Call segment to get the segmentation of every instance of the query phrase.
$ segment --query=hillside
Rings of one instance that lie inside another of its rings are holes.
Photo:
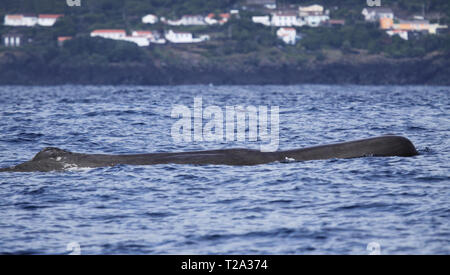
[[[0,84],[57,84],[72,83],[95,84],[189,84],[193,83],[242,84],[340,83],[369,84],[450,84],[449,71],[450,36],[448,30],[438,35],[421,35],[405,41],[396,36],[390,37],[380,30],[377,25],[364,22],[360,11],[366,6],[365,1],[353,0],[301,1],[287,0],[277,1],[278,7],[287,8],[291,5],[323,4],[330,12],[332,19],[346,19],[346,25],[340,27],[296,28],[303,38],[294,45],[287,45],[276,37],[276,28],[252,23],[251,16],[264,14],[264,10],[245,8],[245,1],[235,0],[208,1],[204,0],[151,0],[147,1],[127,0],[82,0],[82,7],[68,7],[64,1],[46,0],[3,0],[0,9],[0,15],[20,13],[60,13],[65,15],[52,28],[38,27],[11,27],[0,25],[0,34],[19,33],[32,41],[25,46],[16,48],[0,47]],[[149,13],[174,19],[186,14],[202,14],[227,12],[231,9],[240,9],[239,17],[233,17],[225,25],[169,27],[178,30],[209,35],[212,40],[196,44],[170,44],[139,47],[132,43],[89,37],[91,30],[117,28],[124,29],[129,33],[133,30],[147,29],[162,32],[170,28],[165,24],[146,25],[141,22],[142,16]],[[449,23],[450,2],[446,0],[427,1],[423,0],[382,0],[383,5],[390,7],[398,14],[404,17],[425,14],[431,22]],[[56,41],[59,36],[74,36],[60,48]]]

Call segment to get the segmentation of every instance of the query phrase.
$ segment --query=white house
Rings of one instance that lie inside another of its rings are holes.
[[[176,32],[172,30],[169,30],[169,31],[165,33],[165,36],[166,40],[172,43],[196,43],[208,40],[210,39],[210,35],[201,35],[200,37],[196,38],[193,37],[192,33],[186,32]]]
[[[288,27],[295,26],[299,26],[298,15],[296,12],[290,11],[279,11],[272,13],[272,15],[271,26]]]
[[[296,30],[295,28],[285,27],[283,28],[279,28],[276,33],[278,38],[283,40],[286,44],[289,44],[294,45],[296,42]]]
[[[213,25],[218,24],[218,20],[216,19],[216,15],[213,13],[208,14],[205,18],[205,20],[206,24],[211,25]]]
[[[132,36],[137,37],[144,37],[150,39],[154,39],[155,37],[155,33],[151,31],[143,30],[132,31]]]
[[[262,24],[267,26],[288,27],[298,26],[299,27],[306,25],[313,27],[316,27],[329,20],[330,18],[328,13],[324,13],[323,7],[319,5],[315,5],[311,6],[302,8],[300,12],[290,10],[284,11],[277,11],[272,13],[271,19],[267,16],[252,16],[252,22]]]
[[[271,25],[270,16],[253,16],[252,18],[252,22],[259,24],[262,24],[266,26],[270,26]]]
[[[9,47],[18,47],[22,45],[24,41],[23,40],[23,36],[20,34],[7,34],[3,36],[3,42],[4,46]]]
[[[309,15],[301,18],[302,22],[311,27],[318,27],[322,22],[326,22],[331,18],[327,15],[321,14],[323,15]]]
[[[161,38],[160,32],[155,31],[139,30],[137,31],[133,31],[132,34],[133,37],[143,37],[147,39],[150,43],[159,44],[165,44],[166,42],[164,38]]]
[[[380,18],[380,28],[387,31],[385,32],[390,36],[396,35],[400,36],[403,40],[408,40],[409,32],[427,32],[430,34],[436,34],[438,31],[438,29],[447,28],[447,26],[438,24],[432,24],[427,20],[422,19],[406,20],[399,19],[396,23],[390,18]]]
[[[150,43],[156,43],[161,44],[159,40],[160,39],[159,34],[158,32],[154,31],[140,30],[136,30],[138,31],[133,31],[132,34],[133,37],[139,37],[144,38]],[[139,42],[139,39],[138,41],[138,45],[142,44],[146,44],[143,42]],[[146,46],[148,46],[147,44]]]
[[[408,40],[409,39],[408,36],[408,31],[400,30],[389,30],[385,32],[390,36],[398,35],[398,36],[404,40]]]
[[[131,36],[135,38],[133,39],[135,40],[131,41],[139,45],[138,46],[142,47],[149,46],[151,42],[155,41],[159,35],[155,32],[149,31],[133,31],[131,34]]]
[[[166,43],[166,39],[162,38],[158,37],[160,38],[157,38],[153,40],[150,41],[151,43],[156,44],[164,44]]]
[[[40,14],[38,17],[38,24],[41,26],[53,26],[60,17],[64,17],[63,16],[62,14]]]
[[[142,31],[134,31],[132,35],[133,36],[127,36],[125,30],[117,29],[101,29],[99,30],[95,30],[91,32],[91,37],[101,37],[107,39],[119,40],[123,41],[132,42],[136,44],[141,47],[149,46],[150,44],[149,34]]]
[[[309,6],[300,6],[299,9],[299,21],[300,25],[307,25],[311,27],[317,27],[323,23],[328,21],[330,19],[329,14],[329,10],[325,11],[324,7],[320,5],[313,5]]]
[[[365,21],[373,22],[377,22],[381,19],[384,18],[394,19],[394,15],[393,11],[389,8],[386,8],[374,7],[372,8],[365,8],[362,10],[362,14],[365,18]]]
[[[307,16],[311,14],[316,14],[316,15],[325,13],[324,12],[324,7],[320,5],[313,5],[309,6],[300,6],[299,9],[299,16]]]
[[[246,3],[246,5],[253,6],[251,5],[260,6],[264,6],[265,8],[272,9],[276,9],[277,5],[276,4],[276,0],[247,0]]]
[[[192,25],[206,25],[205,19],[203,16],[199,15],[183,15],[181,19],[177,20],[169,20],[168,19],[167,24],[176,26],[185,25],[183,26]]]
[[[176,32],[172,30],[169,30],[165,35],[166,40],[167,40],[172,43],[192,43],[193,39],[192,33],[186,32]]]
[[[436,34],[438,29],[443,28],[447,28],[447,25],[432,24],[427,20],[403,20],[399,19],[397,23],[393,24],[392,29],[396,30],[400,30],[418,32],[422,31],[427,32],[430,34]]]
[[[223,24],[227,23],[230,18],[231,18],[231,14],[229,13],[223,13],[219,14],[219,24],[223,25]]]
[[[158,22],[158,18],[157,16],[152,14],[147,14],[149,15],[145,15],[142,19],[142,22],[146,24],[154,24]]]
[[[5,15],[4,21],[4,25],[9,26],[25,26],[29,27],[34,26],[38,23],[38,17],[34,15],[24,14],[15,14],[11,15]]]
[[[175,20],[170,20],[172,19],[166,20],[161,19],[161,23],[162,21],[165,25],[166,24],[173,26],[180,26],[181,24],[181,19]]]
[[[15,14],[13,15],[5,15],[4,20],[4,25],[7,26],[23,26],[23,15]],[[5,44],[6,46],[6,43]]]
[[[226,23],[227,23],[231,16],[230,13],[222,13],[217,16],[213,13],[209,13],[204,19],[205,23],[209,25],[213,25],[218,24],[222,25]]]
[[[93,37],[103,37],[103,38],[119,40],[122,38],[126,37],[126,32],[125,30],[115,29],[98,29],[100,30],[95,30],[91,32],[90,36]]]
[[[4,21],[4,25],[9,26],[24,26],[31,27],[36,25],[37,24],[41,26],[53,26],[59,18],[64,16],[61,14],[41,14],[37,16],[33,15],[25,14],[17,14],[13,15],[5,15]]]
[[[181,19],[181,25],[206,25],[205,20],[204,22],[205,18],[203,16],[199,15],[184,15]]]

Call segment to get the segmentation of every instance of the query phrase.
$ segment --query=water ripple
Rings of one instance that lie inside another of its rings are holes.
[[[450,165],[450,120],[448,114],[450,103],[449,87],[404,86],[337,86],[315,85],[289,86],[164,86],[160,87],[128,86],[66,86],[58,87],[0,86],[0,167],[8,166],[31,159],[42,147],[53,146],[80,152],[124,154],[129,153],[182,151],[241,147],[258,148],[253,142],[209,142],[175,143],[170,136],[171,127],[176,120],[171,117],[172,107],[179,103],[193,109],[194,97],[202,96],[204,106],[280,106],[280,149],[289,149],[392,133],[407,136],[417,145],[420,155],[412,158],[366,158],[346,160],[339,159],[305,162],[275,163],[250,167],[177,165],[121,166],[50,173],[1,173],[0,181],[0,254],[67,254],[67,243],[78,242],[84,254],[367,254],[367,244],[374,241],[381,243],[381,254],[450,254]]]

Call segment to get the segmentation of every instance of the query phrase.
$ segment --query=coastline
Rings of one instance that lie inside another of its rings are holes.
[[[358,54],[351,56],[344,56],[334,60],[327,59],[319,60],[270,62],[255,55],[241,59],[235,58],[216,60],[207,59],[194,62],[190,58],[178,59],[176,63],[169,64],[156,60],[147,60],[143,62],[123,63],[94,63],[78,64],[67,62],[58,64],[48,63],[41,59],[34,56],[17,52],[0,54],[0,85],[62,85],[66,84],[87,85],[176,85],[203,84],[226,85],[282,85],[305,84],[344,84],[367,85],[439,85],[446,86],[450,85],[450,56],[436,53],[422,58],[410,58],[398,59],[379,57]]]

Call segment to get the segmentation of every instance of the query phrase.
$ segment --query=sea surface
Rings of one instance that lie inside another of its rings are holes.
[[[201,97],[204,108],[214,105],[225,111],[226,106],[279,106],[279,150],[290,149],[390,134],[404,135],[415,144],[421,154],[410,158],[395,157],[381,158],[372,157],[341,160],[336,159],[302,162],[275,163],[243,167],[212,165],[199,166],[189,165],[122,166],[87,169],[72,169],[62,172],[0,173],[0,254],[7,254],[333,254],[450,254],[450,87],[402,86],[334,86],[310,85],[288,86],[68,86],[49,87],[23,86],[0,86],[0,167],[10,166],[30,159],[44,147],[51,146],[77,152],[121,154],[182,151],[241,147],[258,149],[261,143],[252,141],[192,142],[176,143],[171,135],[171,127],[179,120],[170,116],[175,105],[184,105],[193,111],[194,97]]]

